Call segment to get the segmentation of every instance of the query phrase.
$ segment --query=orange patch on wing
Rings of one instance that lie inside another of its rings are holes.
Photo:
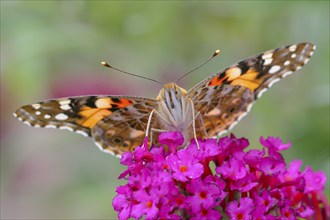
[[[120,98],[118,103],[114,103],[120,108],[124,108],[133,104],[134,103],[130,100],[128,99]]]
[[[222,84],[222,82],[227,78],[225,77],[219,78],[219,76],[217,76],[213,78],[208,85],[211,86],[217,86]]]
[[[79,115],[83,117],[82,118],[77,120],[77,123],[85,127],[92,128],[101,120],[105,117],[112,114],[111,108],[114,107],[120,108],[124,108],[134,103],[131,100],[122,98],[118,99],[120,101],[113,101],[113,99],[105,97],[106,98],[100,98],[95,101],[95,106],[98,108],[93,108],[86,106],[85,106],[80,110]]]
[[[131,100],[123,98],[119,98],[119,99],[115,101],[111,98],[106,97],[104,98],[100,98],[95,101],[95,106],[98,108],[113,108],[111,107],[116,106],[118,108],[124,108],[134,103]]]
[[[222,84],[224,80],[230,81],[229,82],[234,80],[240,77],[242,73],[242,70],[238,67],[233,67],[231,68],[230,68],[225,71],[225,75],[222,77],[220,77],[222,74],[218,76],[215,77],[210,81],[209,86],[217,86]]]
[[[262,81],[261,79],[257,79],[259,72],[258,72],[253,69],[249,69],[249,70],[236,79],[231,82],[230,84],[233,85],[237,85],[242,86],[248,88],[253,91],[262,83]]]
[[[93,128],[96,124],[98,122],[105,117],[111,114],[112,114],[112,112],[108,110],[100,108],[93,108],[85,107],[81,112],[80,110],[79,114],[84,117],[76,122],[85,127]]]

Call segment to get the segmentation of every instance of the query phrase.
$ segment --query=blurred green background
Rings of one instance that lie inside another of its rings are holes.
[[[100,152],[90,139],[65,131],[49,129],[36,129],[25,126],[12,116],[12,112],[22,105],[46,99],[66,96],[96,94],[128,95],[156,97],[161,86],[145,80],[132,77],[101,67],[100,61],[105,60],[122,69],[163,81],[174,81],[182,74],[200,64],[218,48],[223,52],[207,65],[182,80],[180,85],[188,89],[203,79],[233,63],[264,51],[289,44],[307,41],[315,43],[318,47],[310,62],[300,71],[277,84],[256,103],[250,114],[233,129],[235,136],[249,138],[253,147],[258,147],[259,136],[280,136],[285,142],[292,141],[293,147],[284,153],[288,161],[296,158],[304,160],[304,166],[309,165],[315,170],[325,170],[329,178],[329,1],[253,1],[220,2],[154,1],[126,2],[105,1],[1,1],[1,219],[117,219],[111,204],[117,186],[124,183],[116,179],[124,169],[119,163],[119,159]]]

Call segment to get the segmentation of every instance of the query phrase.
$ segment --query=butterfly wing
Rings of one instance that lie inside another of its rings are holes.
[[[78,133],[88,137],[93,137],[96,143],[102,151],[113,154],[117,154],[117,148],[121,149],[119,154],[125,151],[129,150],[133,147],[142,143],[148,115],[156,104],[156,100],[136,97],[114,96],[90,96],[86,97],[76,97],[56,99],[24,106],[18,109],[14,114],[19,120],[31,126],[38,127],[55,128],[64,129]],[[124,140],[130,142],[129,146],[126,142],[116,142],[115,139],[108,139],[111,132],[113,132],[120,137]],[[102,129],[112,128],[110,133],[106,130],[102,131]],[[137,138],[132,142],[132,137]],[[109,125],[106,123],[114,123]],[[127,124],[131,125],[125,127]],[[122,148],[124,145],[124,151]]]
[[[193,100],[197,114],[196,123],[199,128],[197,131],[197,136],[209,136],[220,135],[227,130],[230,130],[242,118],[247,114],[255,100],[259,97],[276,82],[297,70],[307,63],[314,52],[315,46],[310,43],[300,43],[279,48],[274,50],[270,50],[256,56],[251,57],[227,68],[209,77],[188,91],[189,98]]]
[[[127,108],[122,108],[98,122],[92,130],[92,135],[96,143],[101,150],[112,154],[118,156],[127,151],[133,151],[136,146],[141,145],[146,134],[147,127],[150,114],[152,110],[156,108],[157,103],[156,100],[150,99],[139,98],[138,100],[130,100],[135,104],[125,107]],[[149,125],[153,128],[156,125],[156,121],[153,117]]]

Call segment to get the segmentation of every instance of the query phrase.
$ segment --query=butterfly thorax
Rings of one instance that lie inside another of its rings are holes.
[[[190,138],[192,130],[192,118],[193,120],[192,113],[193,115],[192,106],[190,101],[186,95],[187,91],[174,83],[170,83],[163,86],[157,98],[158,103],[158,107],[156,111],[156,114],[163,129],[170,131],[178,131],[183,133],[185,138]]]

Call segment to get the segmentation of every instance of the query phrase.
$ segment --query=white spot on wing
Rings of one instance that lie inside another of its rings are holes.
[[[14,118],[15,117],[18,117],[16,113],[13,113]]]
[[[311,51],[309,55],[310,56],[312,56],[314,53],[314,51]]]
[[[288,61],[287,59],[284,63],[285,66],[288,66],[290,63],[289,59]]]
[[[289,48],[289,49],[291,52],[295,52],[297,48],[297,45],[291,45]]]
[[[234,121],[229,127],[228,130],[231,130],[236,124],[237,126],[238,121]]]
[[[242,113],[237,119],[237,123],[238,122],[249,113],[247,112]]]
[[[29,125],[27,126],[32,126],[30,122],[26,121],[25,121],[22,123]]]
[[[98,150],[104,151],[104,149],[100,143],[96,142],[95,141],[96,146],[100,149]]]
[[[71,100],[67,99],[59,101],[59,104],[62,105],[67,105],[71,103]]]
[[[217,135],[217,136],[221,136],[229,131],[227,130],[222,130],[224,131],[220,131]]]
[[[272,60],[273,53],[271,52],[267,52],[262,55],[262,59],[264,60],[264,65],[268,65],[272,63],[273,59]]]
[[[272,58],[273,54],[272,52],[267,52],[262,55],[262,59],[264,59],[264,60]]]
[[[40,111],[36,111],[35,114],[36,115],[41,115],[41,112]]]
[[[58,128],[54,125],[50,124],[48,125],[46,125],[45,128]]]
[[[272,66],[269,70],[269,73],[272,74],[277,72],[282,68],[278,65],[276,65]]]
[[[115,156],[119,158],[122,156],[120,155],[115,155],[114,152],[104,149],[100,143],[98,142],[94,142],[99,149],[100,150],[105,153],[109,154],[113,156]]]
[[[41,106],[38,102],[37,104],[33,104],[31,105],[33,109],[34,108],[36,110],[40,109]]]
[[[75,130],[71,127],[67,126],[63,126],[59,127],[59,129],[64,130],[74,131]]]
[[[250,112],[251,109],[253,105],[253,103],[252,103],[248,105],[247,108],[247,113]]]
[[[63,110],[69,110],[72,108],[67,104],[63,105],[60,105],[60,109]]]
[[[50,119],[51,117],[51,115],[47,114],[45,114],[44,117],[46,119]]]
[[[55,118],[55,119],[60,120],[67,120],[68,119],[68,115],[67,115],[63,113],[60,113],[56,115]]]
[[[265,89],[260,90],[257,96],[257,98],[260,98],[263,94],[266,90],[267,92],[267,88],[263,88]]]
[[[268,65],[272,63],[273,59],[271,58],[267,59],[264,59],[264,65]]]
[[[88,133],[87,133],[84,131],[80,130],[76,130],[75,132],[82,135],[86,137],[88,137]]]
[[[296,58],[297,55],[294,53],[291,55],[291,58],[294,58],[292,59]]]
[[[285,73],[281,76],[284,77],[285,77],[293,73],[292,71],[289,71]]]
[[[307,64],[310,59],[308,58],[304,60],[304,64]]]
[[[277,78],[273,80],[269,83],[268,88],[272,87],[274,84],[275,83],[281,80],[278,78]]]

